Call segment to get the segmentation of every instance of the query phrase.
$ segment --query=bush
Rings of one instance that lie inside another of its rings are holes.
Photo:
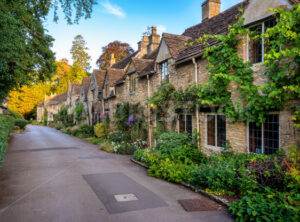
[[[27,123],[28,125],[28,121],[23,119],[17,119],[14,121],[14,125],[19,127],[19,128],[23,130],[24,128],[25,130]]]
[[[61,123],[57,123],[59,124],[56,124],[55,128],[58,130],[60,130],[65,126]]]
[[[250,195],[245,196],[240,200],[231,204],[230,203],[229,212],[235,217],[236,221],[283,221],[281,222],[288,221],[295,222],[300,220],[300,214],[299,209],[300,197],[299,193],[293,193],[289,194],[281,193],[277,193],[274,191],[268,191],[265,193],[254,193]]]
[[[85,138],[93,136],[93,128],[87,124],[82,124],[78,126],[78,129],[73,131],[72,134],[73,135],[77,136],[75,137]]]
[[[103,150],[107,152],[113,153],[114,152],[114,148],[111,143],[107,142],[105,142],[100,145],[101,150]]]
[[[179,146],[183,146],[189,144],[189,138],[187,134],[183,134],[171,131],[169,132],[167,132],[160,135],[157,141],[157,148],[160,149],[171,149]]]
[[[131,139],[130,136],[127,135],[122,133],[114,133],[110,135],[109,134],[108,140],[112,142],[119,143],[126,142],[130,142]]]
[[[151,165],[148,171],[149,175],[152,176],[165,179],[168,181],[174,182],[178,183],[186,181],[189,179],[192,167],[190,164],[191,164],[188,160],[184,163],[180,162],[174,162],[167,158],[166,160],[163,160],[156,164]]]
[[[14,118],[10,116],[4,115],[0,115],[0,165],[3,159],[4,153],[6,149],[7,145],[7,141],[10,133],[13,129],[14,125]]]
[[[98,136],[96,137],[101,138],[105,136],[105,132],[104,125],[103,123],[99,123],[95,125],[94,128],[94,132],[95,136]]]
[[[24,117],[22,116],[23,115],[18,112],[13,110],[12,110],[8,108],[7,111],[11,114],[11,118],[12,117],[15,119],[24,119]]]

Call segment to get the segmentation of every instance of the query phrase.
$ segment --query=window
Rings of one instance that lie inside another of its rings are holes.
[[[103,97],[103,94],[101,90],[99,93],[98,91],[98,98],[100,101]]]
[[[192,116],[190,115],[186,115],[180,114],[179,117],[179,129],[180,133],[184,133],[186,132],[190,134],[191,136],[192,132]]]
[[[109,97],[109,86],[107,83],[105,86],[105,96],[106,98]]]
[[[225,147],[226,143],[226,117],[222,115],[207,115],[207,145],[217,147]]]
[[[130,93],[134,93],[136,89],[136,74],[135,73],[130,75],[129,74],[129,79],[130,89]]]
[[[273,115],[268,115],[266,118],[266,122],[258,127],[255,123],[249,123],[248,143],[249,151],[250,152],[254,153],[273,154],[279,147],[279,115],[277,114],[271,114]]]
[[[255,39],[252,37],[250,37],[248,45],[248,60],[253,63],[258,63],[263,62],[264,58],[264,52],[267,52],[268,45],[267,47],[265,43],[264,44],[264,39],[261,37]],[[255,33],[255,35],[261,35],[265,33],[268,28],[271,28],[275,26],[276,25],[276,21],[275,17],[257,25],[251,27],[250,30],[250,31]]]
[[[166,61],[162,63],[161,66],[161,70],[162,82],[169,82],[169,74],[168,65],[168,61]]]

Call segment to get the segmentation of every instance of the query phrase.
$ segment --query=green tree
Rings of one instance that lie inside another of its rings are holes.
[[[55,71],[55,59],[54,54],[51,50],[53,39],[51,36],[46,34],[43,24],[51,8],[54,8],[54,20],[58,19],[56,11],[59,7],[63,10],[67,23],[78,22],[81,17],[88,18],[92,11],[92,7],[95,2],[94,0],[84,0],[80,1],[74,0],[46,0],[42,1],[30,0],[0,0],[0,61],[0,102],[7,97],[9,91],[23,86],[36,80],[42,80],[49,79]],[[75,15],[72,13],[75,8]]]

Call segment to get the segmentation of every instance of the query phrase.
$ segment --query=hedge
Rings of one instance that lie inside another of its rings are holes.
[[[3,158],[7,145],[7,141],[10,133],[13,129],[14,125],[14,118],[10,116],[4,115],[0,115],[0,166],[3,160]]]

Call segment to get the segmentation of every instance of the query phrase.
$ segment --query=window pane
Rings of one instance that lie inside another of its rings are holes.
[[[265,33],[269,27],[270,28],[274,27],[277,23],[276,19],[274,18],[272,19],[271,19],[267,21],[265,21]],[[265,42],[265,53],[268,53],[270,49],[271,45],[270,46],[270,42]],[[279,47],[277,47],[276,50],[277,51],[279,52]],[[274,39],[272,38],[270,39],[268,40],[271,41]]]
[[[185,124],[184,115],[180,115],[179,118],[179,129],[180,133],[184,133],[185,131]]]
[[[249,123],[249,151],[255,153],[262,153],[262,126],[257,126],[256,123]]]
[[[168,83],[169,77],[168,79],[169,74],[168,67],[168,61],[167,61],[161,64],[161,73],[162,79],[163,81],[167,81]]]
[[[207,144],[213,146],[217,145],[215,143],[215,116],[213,115],[208,115],[207,118]]]
[[[186,132],[189,132],[187,133],[192,134],[192,116],[191,115],[187,115],[186,118]]]
[[[225,147],[226,143],[226,117],[222,115],[218,115],[217,118],[217,144],[218,142],[217,146],[220,147]]]
[[[273,115],[269,115],[266,117],[266,121],[264,125],[264,146],[265,154],[273,154],[279,147],[279,115],[275,114]]]
[[[258,38],[256,39],[250,38],[249,47],[249,58],[250,62],[254,63],[258,63],[262,61],[262,38]],[[255,35],[261,35],[262,33],[262,26],[261,24],[251,28],[250,29],[251,32],[255,32]]]

